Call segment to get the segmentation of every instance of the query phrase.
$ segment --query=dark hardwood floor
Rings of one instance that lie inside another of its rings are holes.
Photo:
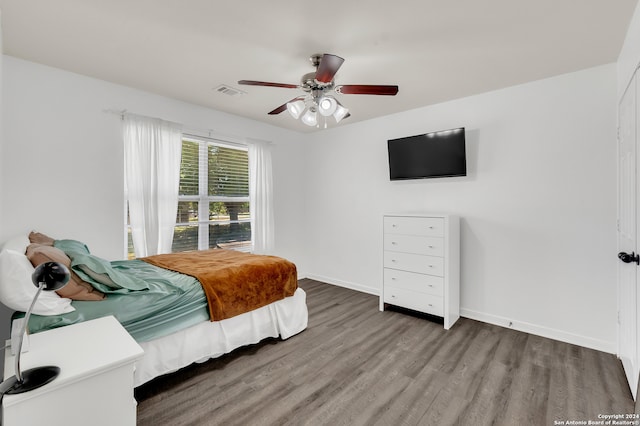
[[[299,284],[307,293],[309,324],[307,330],[285,341],[271,339],[157,379],[136,389],[138,404],[138,426],[189,425],[525,425],[552,425],[571,420],[596,421],[601,414],[634,413],[634,404],[619,360],[613,355],[462,318],[448,332],[432,319],[397,311],[378,312],[378,297],[306,279]]]

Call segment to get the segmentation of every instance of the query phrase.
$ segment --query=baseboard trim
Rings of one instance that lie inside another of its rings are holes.
[[[567,332],[530,323],[499,316],[476,311],[464,308],[460,308],[460,312],[461,316],[471,319],[503,327],[508,328],[551,339],[592,349],[613,354],[617,354],[617,347],[615,342],[605,341]]]
[[[461,307],[460,314],[463,317],[531,334],[604,352],[613,354],[617,354],[617,347],[616,342],[600,340],[581,335],[571,333],[556,329],[516,320],[473,310]],[[369,294],[376,296],[380,296],[379,289],[351,282],[335,279],[325,276],[314,274],[304,274],[305,277],[311,279]]]
[[[307,278],[342,287],[358,291],[376,296],[379,296],[379,289],[354,283],[340,280],[333,279],[325,276],[313,274],[306,274]]]

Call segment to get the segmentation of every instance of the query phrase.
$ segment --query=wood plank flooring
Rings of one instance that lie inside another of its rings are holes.
[[[306,279],[298,283],[307,293],[309,324],[307,330],[285,341],[271,339],[157,379],[136,389],[139,426],[189,425],[489,425],[552,425],[571,420],[596,421],[599,414],[634,413],[634,404],[619,360],[613,355],[462,318],[448,332],[432,319],[397,311],[378,312],[378,297]]]

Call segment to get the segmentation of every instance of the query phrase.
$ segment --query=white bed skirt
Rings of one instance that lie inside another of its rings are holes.
[[[307,328],[308,314],[306,303],[306,293],[299,287],[292,296],[250,312],[220,321],[207,321],[158,339],[140,343],[145,353],[142,359],[136,363],[134,378],[134,386],[138,386],[158,376],[176,371],[195,362],[203,362],[230,352],[239,347],[256,343],[268,337],[280,337],[285,340]]]

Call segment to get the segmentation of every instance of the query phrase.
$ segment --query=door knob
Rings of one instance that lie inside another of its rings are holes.
[[[618,255],[619,259],[624,262],[627,263],[635,262],[636,264],[640,265],[640,255],[636,254],[633,252],[629,254],[625,252],[619,252]]]

